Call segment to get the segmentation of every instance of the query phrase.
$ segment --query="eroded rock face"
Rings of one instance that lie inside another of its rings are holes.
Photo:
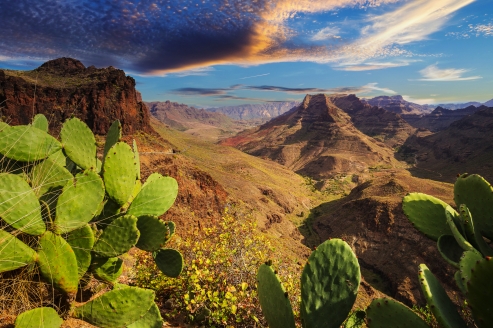
[[[28,124],[34,115],[40,113],[44,114],[50,121],[50,129],[55,132],[59,130],[61,122],[73,116],[80,118],[97,134],[106,134],[111,123],[118,118],[121,122],[124,134],[130,134],[138,130],[149,132],[153,131],[149,123],[149,113],[135,88],[135,80],[131,77],[125,75],[124,71],[111,67],[98,69],[93,66],[86,68],[80,61],[69,58],[61,58],[46,62],[38,68],[32,71],[22,71],[0,70],[0,114],[3,120],[13,125]]]

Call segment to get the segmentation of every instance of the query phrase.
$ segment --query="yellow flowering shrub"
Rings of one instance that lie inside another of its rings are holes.
[[[220,223],[213,227],[200,229],[183,239],[174,236],[170,246],[182,252],[185,262],[184,270],[178,278],[169,278],[161,274],[146,253],[140,253],[137,260],[135,278],[135,284],[155,290],[158,296],[165,300],[172,299],[172,308],[164,315],[171,319],[184,314],[188,321],[211,327],[248,327],[265,326],[257,296],[256,283],[256,274],[259,266],[273,256],[274,249],[268,239],[258,231],[256,224],[252,218],[235,216],[226,209]],[[293,301],[293,305],[297,304],[299,297],[299,287],[296,280],[289,278],[300,276],[296,273],[282,278],[287,290]]]

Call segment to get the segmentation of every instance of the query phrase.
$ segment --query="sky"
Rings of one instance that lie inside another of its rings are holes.
[[[402,95],[406,100],[422,104],[476,101],[484,102],[493,98],[493,0],[221,0],[135,0],[131,1],[103,0],[94,1],[84,0],[0,0],[0,68],[31,70],[48,60],[63,57],[79,58],[86,66],[106,67],[110,65],[122,69],[136,80],[136,86],[146,101],[174,101],[200,107],[216,107],[249,103],[284,101],[301,101],[306,93],[353,93],[361,97]]]

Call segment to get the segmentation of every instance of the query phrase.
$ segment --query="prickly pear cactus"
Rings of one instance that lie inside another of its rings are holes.
[[[310,255],[301,277],[301,317],[303,327],[338,328],[346,319],[355,301],[360,283],[360,271],[358,262],[356,257],[347,243],[339,239],[332,239],[324,242]],[[270,266],[262,265],[259,269],[257,274],[260,303],[270,327],[285,327],[294,326],[294,320],[290,311],[291,306],[286,298],[279,280]]]
[[[486,295],[493,295],[493,285],[490,280],[493,275],[493,267],[490,260],[493,253],[493,249],[485,239],[492,240],[493,236],[493,188],[485,179],[478,175],[470,175],[466,173],[458,176],[454,188],[454,199],[458,212],[449,205],[429,195],[416,193],[411,193],[403,198],[403,208],[404,212],[415,227],[430,238],[438,241],[437,245],[440,252],[446,261],[458,269],[454,276],[459,291],[463,293],[472,311],[477,327],[493,327],[493,309],[489,300]],[[466,327],[459,314],[455,311],[455,307],[431,272],[422,263],[419,275],[425,297],[439,323],[444,327]]]
[[[42,114],[34,118],[32,125],[12,127],[0,121],[0,222],[0,273],[21,270],[31,278],[39,280],[38,273],[47,285],[57,290],[63,302],[69,302],[60,313],[50,307],[34,308],[19,315],[15,323],[16,327],[59,327],[62,323],[61,314],[76,317],[101,327],[161,327],[163,322],[152,291],[118,284],[117,281],[123,270],[124,263],[120,256],[135,246],[153,252],[158,267],[166,274],[175,278],[182,272],[183,260],[180,252],[164,247],[176,229],[174,223],[161,221],[158,217],[171,207],[177,195],[178,187],[175,179],[157,174],[151,175],[143,186],[140,180],[140,162],[135,141],[131,147],[121,141],[121,125],[117,120],[111,127],[104,147],[103,162],[97,156],[96,139],[86,124],[76,118],[69,119],[62,126],[60,142],[48,134],[48,122]],[[97,279],[114,289],[79,307],[71,304],[80,287],[90,279]],[[0,275],[0,284],[5,283]]]

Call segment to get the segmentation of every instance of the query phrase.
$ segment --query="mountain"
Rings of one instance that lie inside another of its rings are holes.
[[[350,115],[352,122],[358,130],[384,143],[388,146],[392,148],[398,147],[404,143],[410,135],[414,133],[415,129],[406,122],[400,115],[382,108],[368,104],[354,95],[346,96],[331,96],[330,99],[332,103]]]
[[[265,122],[286,112],[295,107],[299,105],[299,102],[268,102],[270,103],[251,104],[247,104],[235,106],[230,106],[214,108],[208,108],[207,111],[216,112],[222,113],[230,117],[235,120],[258,120],[262,122]]]
[[[217,141],[220,137],[230,136],[250,126],[244,122],[234,121],[229,117],[219,112],[210,112],[203,109],[198,109],[174,102],[166,101],[164,102],[146,102],[152,116],[156,117],[160,121],[175,129],[182,131],[208,139],[212,141]]]
[[[441,107],[438,107],[432,112],[423,116],[409,120],[409,116],[405,118],[411,125],[417,128],[424,128],[434,132],[442,130],[448,127],[452,123],[466,116],[474,113],[478,110],[484,109],[488,108],[486,106],[482,105],[478,107],[472,105],[465,108],[463,108],[452,110]]]
[[[405,101],[401,95],[397,95],[395,96],[380,96],[365,100],[369,105],[380,107],[392,112],[403,115],[416,114],[420,115],[422,114],[431,112],[432,108],[428,105],[421,105],[411,102]]]
[[[124,71],[111,67],[98,69],[93,66],[86,68],[80,61],[69,58],[59,58],[45,63],[33,71],[20,71],[0,69],[0,114],[2,119],[13,125],[22,124],[28,124],[34,115],[38,113],[45,114],[50,122],[50,129],[55,130],[59,129],[59,123],[74,115],[84,121],[96,134],[106,134],[111,123],[117,119],[121,121],[124,133],[132,133],[138,130],[149,132],[153,131],[149,123],[149,113],[135,87],[135,79],[125,75]]]
[[[250,154],[264,158],[268,158],[282,164],[300,174],[318,179],[331,178],[335,173],[345,172],[349,173],[362,172],[373,166],[392,166],[396,163],[394,159],[392,150],[382,143],[364,134],[354,126],[349,115],[334,104],[328,96],[323,94],[307,95],[300,106],[296,107],[280,116],[257,128],[241,132],[237,136],[223,140],[220,144],[233,146]]]
[[[399,153],[409,159],[416,167],[411,171],[417,176],[451,182],[458,173],[477,173],[491,181],[493,177],[493,107],[480,109],[472,114],[452,123],[448,128],[433,134],[425,135],[416,134],[409,138],[401,148]]]
[[[438,104],[437,107],[440,107],[445,108],[451,110],[455,110],[464,108],[472,106],[478,107],[482,105],[480,102],[472,101],[474,102],[460,103],[454,103]]]

